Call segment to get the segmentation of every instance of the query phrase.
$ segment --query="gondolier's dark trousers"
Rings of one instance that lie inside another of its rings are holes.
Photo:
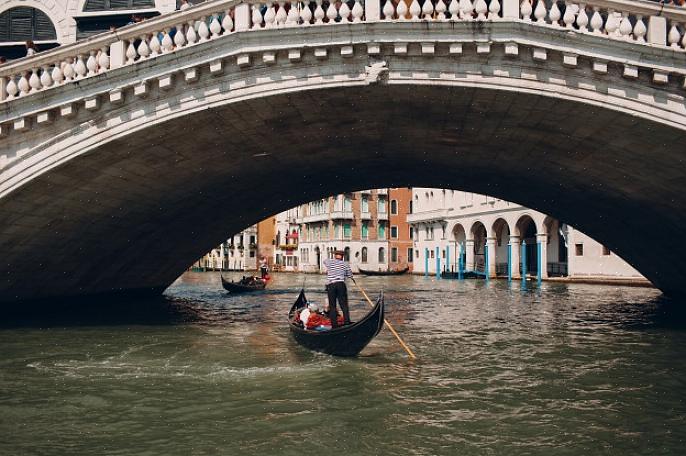
[[[343,314],[345,324],[349,324],[350,320],[349,309],[348,305],[347,288],[345,282],[340,281],[331,283],[326,286],[329,304],[329,311],[328,315],[331,321],[332,329],[338,326],[337,320],[336,303],[338,302]]]

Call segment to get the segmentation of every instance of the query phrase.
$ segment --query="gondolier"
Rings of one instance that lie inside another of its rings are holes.
[[[345,282],[346,278],[353,278],[352,270],[347,262],[343,260],[344,252],[340,250],[336,250],[334,254],[334,259],[328,259],[324,260],[324,265],[327,270],[327,283],[326,287],[329,301],[329,317],[332,323],[332,329],[337,326],[337,321],[336,302],[340,306],[344,319],[344,325],[350,324],[350,319],[347,292],[347,288]]]

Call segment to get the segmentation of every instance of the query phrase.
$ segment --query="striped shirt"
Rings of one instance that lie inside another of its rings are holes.
[[[327,269],[327,283],[344,282],[346,277],[351,278],[353,277],[352,271],[348,263],[342,260],[334,259],[325,259],[324,264]]]

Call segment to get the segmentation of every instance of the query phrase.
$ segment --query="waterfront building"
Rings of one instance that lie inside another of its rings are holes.
[[[399,270],[408,267],[412,272],[413,268],[413,253],[412,228],[408,222],[408,215],[411,214],[412,202],[412,191],[411,187],[389,188],[389,223],[390,227],[389,234],[389,270]]]
[[[359,271],[360,266],[365,269],[384,270],[388,268],[388,250],[389,246],[388,189],[377,189],[341,194],[311,202],[301,206],[301,233],[298,245],[300,270],[307,272],[323,272],[323,259],[333,258],[333,252],[338,249],[345,251],[345,259],[350,262],[353,271]]]
[[[300,220],[301,205],[275,215],[276,223],[276,234],[274,240],[274,269],[282,271],[298,271],[299,265],[299,255],[298,248],[300,233]]]
[[[508,275],[508,255],[511,259],[509,273],[516,278],[523,274],[537,276],[540,267],[542,278],[557,277],[606,279],[629,279],[644,280],[643,276],[610,250],[574,228],[549,216],[514,203],[484,195],[459,191],[431,188],[412,188],[412,213],[407,217],[412,229],[414,257],[413,262],[415,274],[459,273],[460,268],[465,271],[487,274],[491,277]]]
[[[230,237],[224,242],[206,254],[193,265],[191,269],[208,270],[235,270],[239,271],[256,270],[258,263],[258,223]]]
[[[275,252],[276,219],[277,217],[273,216],[262,221],[257,224],[257,261],[256,265],[259,265],[260,258],[265,258],[270,269],[272,269],[274,264]]]

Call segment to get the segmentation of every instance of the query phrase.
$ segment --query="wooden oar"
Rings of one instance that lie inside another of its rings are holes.
[[[397,339],[400,344],[405,350],[407,352],[411,359],[416,359],[416,357],[412,351],[405,343],[389,322],[384,318],[384,322],[389,329],[392,333]],[[360,285],[353,279],[352,280],[362,293],[366,299],[370,306],[374,307],[374,305],[370,299]]]

